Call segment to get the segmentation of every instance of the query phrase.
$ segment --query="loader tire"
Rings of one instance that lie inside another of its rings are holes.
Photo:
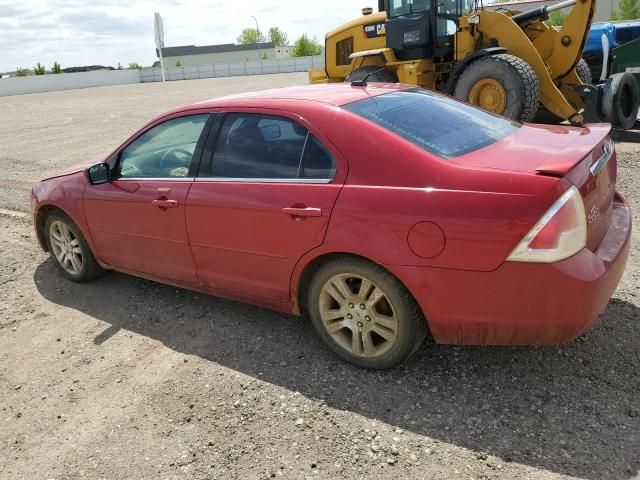
[[[635,124],[639,108],[639,97],[638,86],[633,75],[629,73],[618,73],[609,77],[605,84],[602,95],[601,107],[604,117],[607,122],[611,123],[613,127],[624,129],[631,129]]]
[[[458,80],[455,88],[454,95],[463,100],[492,112],[515,120],[528,122],[532,120],[537,112],[540,100],[540,86],[534,70],[529,64],[519,57],[507,54],[498,54],[479,59],[466,68]]]
[[[589,85],[593,84],[593,80],[591,70],[588,64],[585,60],[581,58],[577,64],[575,68],[577,74],[579,78],[583,84]]]
[[[357,69],[352,72],[346,77],[345,82],[361,81],[368,75],[367,82],[385,83],[398,83],[398,78],[395,72],[380,66],[373,65],[369,65]]]

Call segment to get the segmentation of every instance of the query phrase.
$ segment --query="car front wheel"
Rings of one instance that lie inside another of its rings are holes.
[[[54,261],[67,278],[75,282],[88,282],[98,277],[104,272],[95,259],[86,241],[75,224],[65,215],[57,211],[49,215],[45,224],[46,237],[49,251]]]
[[[408,358],[421,344],[427,333],[426,322],[415,300],[398,280],[379,266],[357,258],[345,257],[325,263],[316,273],[311,282],[308,300],[309,311],[313,325],[323,342],[341,358],[359,367],[371,369],[386,369],[394,367]]]

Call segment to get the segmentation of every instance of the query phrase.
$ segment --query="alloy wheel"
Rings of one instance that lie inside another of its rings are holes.
[[[353,355],[360,357],[373,358],[383,355],[393,347],[398,337],[399,322],[394,308],[387,294],[377,285],[369,279],[360,275],[348,273],[332,276],[326,283],[321,290],[319,301],[320,316],[324,327],[329,334],[338,345]]]
[[[72,275],[80,275],[83,265],[83,254],[81,245],[78,239],[67,225],[61,221],[56,220],[50,224],[49,234],[51,246],[54,256],[65,271]]]

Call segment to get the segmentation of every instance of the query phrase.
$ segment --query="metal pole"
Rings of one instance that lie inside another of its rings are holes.
[[[555,11],[575,5],[578,2],[575,0],[569,0],[562,2],[553,5],[547,6],[547,12],[551,12]]]
[[[260,65],[260,72],[262,75],[263,71],[263,67],[261,50],[260,37],[260,32],[257,18],[255,16],[251,16],[254,20],[256,24],[257,41],[258,45],[258,49]]]
[[[165,76],[164,63],[162,51],[162,49],[159,49],[159,52],[161,68],[162,82],[164,83],[166,80]]]

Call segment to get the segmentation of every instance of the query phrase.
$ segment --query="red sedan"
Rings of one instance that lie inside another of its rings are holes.
[[[213,100],[177,109],[152,121],[99,163],[74,168],[38,183],[33,190],[33,215],[38,238],[70,281],[91,281],[108,268],[165,283],[295,313],[307,312],[321,339],[342,358],[364,368],[390,368],[415,352],[429,330],[437,343],[522,345],[567,343],[593,326],[619,283],[628,257],[631,227],[629,207],[616,192],[616,154],[605,124],[581,128],[522,125],[435,93],[402,85],[356,86],[337,84],[267,91]]]

